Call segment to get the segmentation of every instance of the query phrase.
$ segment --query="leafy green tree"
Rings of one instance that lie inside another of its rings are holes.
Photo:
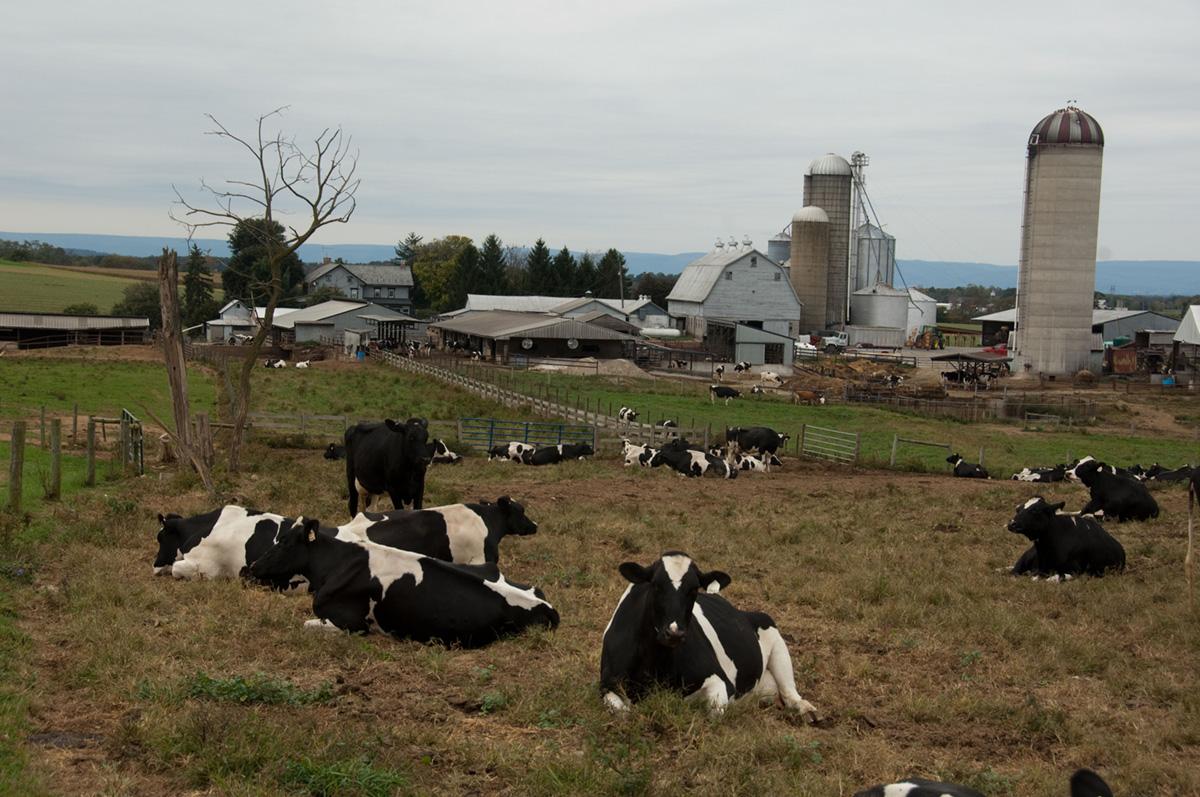
[[[333,286],[321,286],[308,293],[304,298],[303,303],[305,307],[310,307],[327,301],[347,298],[340,288]]]
[[[151,330],[161,328],[161,309],[159,288],[156,282],[139,280],[125,288],[122,300],[115,304],[110,313],[115,316],[144,317],[149,318]]]
[[[577,264],[574,257],[565,245],[555,256],[551,265],[551,272],[553,276],[552,289],[549,295],[570,296],[574,294],[577,281]]]
[[[248,218],[237,221],[227,238],[231,254],[221,279],[227,299],[239,299],[249,304],[262,301],[268,290],[273,276],[268,253],[273,245],[277,252],[291,247],[287,245],[283,225],[273,220],[268,222],[260,218]],[[303,264],[295,251],[290,251],[280,259],[281,298],[295,296],[302,292],[304,274]]]
[[[555,285],[552,257],[544,240],[539,237],[526,257],[527,289],[528,293],[535,295],[552,295]]]
[[[491,295],[505,295],[508,291],[507,260],[502,242],[495,234],[491,234],[484,240],[480,249],[478,285],[474,286],[474,292]]]
[[[626,263],[623,254],[614,248],[610,248],[603,256],[600,261],[598,267],[597,288],[592,292],[599,298],[620,298],[623,282],[624,284],[624,297],[633,296],[632,284],[625,270]]]
[[[589,252],[585,252],[579,259],[576,271],[574,288],[571,294],[580,296],[588,292],[596,293],[598,279],[598,271],[594,256]]]
[[[454,275],[448,291],[448,309],[457,309],[465,306],[468,293],[473,291],[478,292],[478,286],[481,274],[480,252],[473,244],[469,244],[460,251],[456,260]]]
[[[667,296],[673,288],[678,278],[678,274],[672,274],[645,272],[638,277],[634,284],[634,296],[646,295],[657,305],[665,309],[667,305]]]
[[[67,306],[61,312],[66,315],[87,316],[96,316],[100,314],[97,305],[90,303],[78,303]]]
[[[420,284],[428,307],[438,312],[455,309],[451,304],[459,256],[466,247],[472,245],[471,239],[464,236],[450,235],[443,238],[421,244],[416,251],[413,267],[414,281]]]
[[[189,251],[183,282],[183,300],[181,310],[182,320],[185,327],[202,323],[213,318],[220,309],[213,295],[213,278],[211,270],[208,266],[206,256],[194,242]]]

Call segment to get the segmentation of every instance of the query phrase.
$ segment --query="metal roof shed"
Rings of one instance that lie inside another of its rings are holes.
[[[520,353],[532,356],[555,357],[622,357],[631,339],[628,335],[593,324],[543,313],[530,313],[510,311],[479,311],[431,323],[429,329],[442,349],[454,344],[472,351],[482,351],[486,357],[506,361],[510,355]]]

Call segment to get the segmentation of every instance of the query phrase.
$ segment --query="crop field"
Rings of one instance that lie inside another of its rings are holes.
[[[113,269],[57,266],[0,260],[0,310],[56,313],[73,304],[86,303],[95,304],[102,315],[110,312],[113,306],[122,299],[125,288],[138,281],[157,281],[157,272],[132,269]],[[218,287],[213,293],[219,301],[222,293]]]
[[[151,795],[186,793],[290,795],[491,794],[844,794],[910,774],[959,780],[992,795],[1064,795],[1067,775],[1079,765],[1095,768],[1123,795],[1200,795],[1200,625],[1182,583],[1186,496],[1180,487],[1155,489],[1164,513],[1156,521],[1108,526],[1126,547],[1130,567],[1122,574],[1052,585],[1003,575],[1028,544],[1003,528],[1018,503],[1039,492],[1076,510],[1087,498],[1083,487],[958,480],[937,474],[842,468],[788,457],[782,471],[727,480],[687,480],[662,470],[626,470],[612,457],[537,469],[470,458],[460,466],[433,466],[428,475],[426,505],[510,495],[540,524],[537,535],[502,542],[500,567],[510,579],[539,585],[563,616],[557,631],[522,634],[478,650],[304,631],[311,601],[230,582],[180,582],[151,575],[157,512],[199,513],[212,505],[189,475],[166,469],[36,507],[34,522],[0,551],[0,793]],[[615,570],[623,560],[646,564],[669,548],[687,550],[700,565],[732,574],[725,596],[743,608],[769,611],[788,641],[800,691],[827,719],[812,727],[774,707],[741,702],[719,717],[664,691],[616,717],[602,706],[597,688],[600,638],[626,583]],[[265,373],[257,382],[262,400],[354,415],[487,412],[470,398],[424,379],[330,365],[308,371]],[[346,520],[342,467],[313,448],[278,448],[262,440],[248,447],[246,474],[221,477],[228,500],[334,524]],[[1063,441],[1081,453],[1092,437]]]

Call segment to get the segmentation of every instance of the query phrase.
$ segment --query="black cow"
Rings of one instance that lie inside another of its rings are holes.
[[[725,442],[729,445],[736,443],[738,450],[746,452],[758,452],[762,454],[774,454],[790,440],[790,435],[778,433],[769,427],[728,427],[725,432]]]
[[[983,793],[965,786],[916,778],[908,778],[900,782],[884,785],[880,785],[855,793],[854,797],[986,797]],[[1112,791],[1102,778],[1089,769],[1080,769],[1074,773],[1070,780],[1070,797],[1113,797]]]
[[[952,454],[945,459],[949,463],[953,465],[953,476],[963,478],[970,478],[989,479],[990,477],[985,468],[977,464],[967,463],[959,454]]]
[[[1008,524],[1008,531],[1023,535],[1032,541],[1035,552],[1035,561],[1028,561],[1029,551],[1019,561],[1013,572],[1022,571],[1059,580],[1082,574],[1101,576],[1108,570],[1123,570],[1126,562],[1124,548],[1100,524],[1095,517],[1087,515],[1061,514],[1063,501],[1052,505],[1039,496],[1027,501],[1017,509],[1016,515]]]
[[[346,454],[346,449],[344,445],[334,443],[330,443],[323,455],[325,459],[334,460],[339,460],[344,458]]]
[[[1103,513],[1104,517],[1114,517],[1119,523],[1128,520],[1145,520],[1159,517],[1159,506],[1144,484],[1128,474],[1119,473],[1091,457],[1085,457],[1068,470],[1068,476],[1081,482],[1089,488],[1090,499],[1081,510],[1081,514]]]
[[[1189,465],[1172,470],[1166,468],[1155,462],[1150,468],[1145,471],[1145,478],[1152,481],[1172,483],[1177,482],[1185,482],[1189,480],[1193,471],[1193,467]]]
[[[183,579],[236,579],[246,566],[256,560],[274,545],[281,531],[290,528],[294,521],[290,518],[233,505],[226,506],[188,518],[175,514],[159,515],[160,529],[157,535],[158,550],[153,565],[154,575],[169,575]],[[282,589],[294,585],[285,580],[272,585]]]
[[[679,473],[689,477],[699,477],[709,473],[722,478],[732,479],[737,477],[738,469],[730,466],[726,460],[707,452],[684,447],[674,447],[668,444],[659,450],[649,461],[650,467],[668,466]]]
[[[741,392],[735,388],[716,385],[710,385],[710,402],[714,404],[716,398],[724,399],[726,406],[732,398],[741,398]]]
[[[306,626],[366,634],[374,627],[397,637],[478,647],[531,626],[557,628],[560,616],[538,589],[507,582],[495,564],[462,565],[365,541],[345,541],[319,532],[319,521],[307,520],[282,533],[277,544],[250,566],[250,575],[256,579],[274,581],[299,575],[309,580],[316,619],[305,622]]]
[[[427,424],[424,419],[411,418],[403,423],[389,419],[382,424],[359,424],[349,427],[345,433],[347,487],[349,495],[349,509],[351,517],[357,515],[360,496],[363,501],[363,508],[369,508],[373,497],[387,492],[397,510],[409,505],[414,509],[422,509],[425,475],[430,461]]]
[[[582,459],[595,454],[591,445],[584,443],[577,444],[561,444],[554,446],[540,447],[533,451],[527,450],[520,455],[522,464],[537,466],[552,464],[557,464],[570,459]]]
[[[621,563],[618,572],[632,584],[619,601],[602,639],[600,690],[608,707],[623,711],[656,686],[671,688],[705,700],[713,711],[722,712],[729,702],[750,693],[781,701],[808,721],[817,720],[817,709],[798,694],[788,648],[772,619],[764,613],[740,611],[716,593],[730,584],[732,578],[722,571],[702,572],[684,552],[666,552],[648,568],[632,562]]]
[[[507,535],[527,536],[537,533],[537,524],[528,518],[522,505],[503,495],[495,503],[487,502],[449,505],[420,510],[361,514],[348,524],[338,527],[335,535],[340,539],[353,541],[365,539],[375,543],[426,555],[460,564],[498,563],[500,540]]]

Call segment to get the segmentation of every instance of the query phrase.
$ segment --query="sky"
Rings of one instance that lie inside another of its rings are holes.
[[[0,71],[0,230],[173,236],[181,230],[169,217],[176,186],[189,200],[204,202],[200,181],[253,180],[254,164],[238,146],[211,136],[210,113],[234,132],[252,136],[258,116],[286,105],[267,125],[303,142],[338,125],[352,138],[361,183],[352,220],[320,230],[314,243],[392,243],[414,230],[425,237],[495,234],[519,246],[543,237],[554,247],[672,253],[709,250],[715,238],[750,236],[761,249],[801,205],[803,173],[811,160],[827,152],[869,154],[866,184],[879,219],[896,238],[898,258],[1015,263],[1019,244],[1025,144],[1036,121],[1072,100],[1098,119],[1106,134],[1098,253],[1101,259],[1196,259],[1190,226],[1200,213],[1200,48],[1200,2],[1180,2],[921,2],[512,2],[207,2],[202,6],[153,2],[70,3],[48,0],[7,7]]]

